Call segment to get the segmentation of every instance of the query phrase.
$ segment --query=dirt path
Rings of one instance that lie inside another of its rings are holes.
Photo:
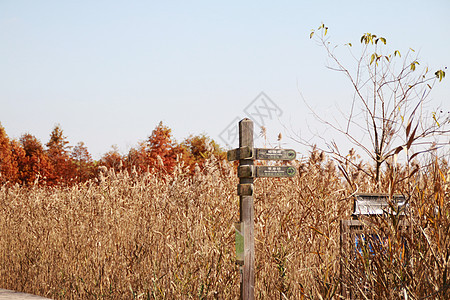
[[[43,297],[29,294],[13,291],[12,290],[0,289],[0,300],[12,299],[15,300],[42,300],[49,299]]]

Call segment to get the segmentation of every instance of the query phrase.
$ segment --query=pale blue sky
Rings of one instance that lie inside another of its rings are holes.
[[[326,69],[326,56],[324,51],[309,39],[310,30],[325,22],[332,40],[340,45],[349,42],[356,44],[363,33],[370,32],[386,37],[391,48],[406,51],[410,46],[416,50],[422,62],[437,70],[450,65],[450,0],[414,1],[221,1],[100,1],[0,0],[0,121],[10,137],[15,138],[28,131],[46,143],[54,124],[60,123],[71,144],[83,141],[96,159],[115,143],[123,153],[147,137],[161,120],[171,128],[178,141],[192,134],[206,133],[224,146],[220,135],[235,118],[245,116],[244,110],[262,90],[282,111],[282,116],[267,123],[269,138],[273,141],[280,130],[284,134],[286,145],[305,151],[299,145],[289,142],[281,123],[307,137],[307,126],[315,126],[302,100],[299,92],[319,110],[332,115],[336,105],[350,103],[352,94],[351,87],[341,75]],[[433,104],[450,108],[450,77],[436,87],[432,95]]]

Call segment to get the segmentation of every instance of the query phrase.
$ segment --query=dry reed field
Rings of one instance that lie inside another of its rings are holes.
[[[55,299],[239,299],[239,271],[235,264],[234,225],[239,219],[239,201],[236,191],[238,180],[232,163],[218,161],[213,158],[192,177],[182,165],[178,165],[172,174],[138,174],[134,172],[103,170],[98,179],[70,187],[0,186],[0,287],[36,294]],[[444,160],[432,159],[415,174],[396,184],[393,192],[405,195],[410,204],[411,213],[407,217],[413,224],[411,232],[398,231],[396,216],[390,215],[375,228],[390,238],[387,246],[340,256],[340,219],[349,219],[352,209],[352,196],[356,185],[359,192],[388,191],[395,179],[409,173],[407,169],[400,169],[394,174],[387,169],[378,188],[356,170],[348,169],[353,188],[332,161],[315,151],[306,159],[292,163],[299,169],[299,175],[289,179],[256,179],[255,184],[255,228],[256,274],[255,298],[260,299],[340,299],[340,263],[353,273],[352,279],[342,282],[354,291],[354,297],[362,299],[450,299],[450,217],[448,165]]]

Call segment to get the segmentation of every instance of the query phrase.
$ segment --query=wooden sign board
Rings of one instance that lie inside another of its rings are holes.
[[[291,177],[295,176],[297,172],[295,168],[296,167],[288,166],[257,166],[256,169],[256,177]]]
[[[297,172],[295,168],[291,166],[259,166],[245,165],[241,165],[238,169],[238,177],[241,178],[267,177],[291,177],[295,176]]]
[[[256,151],[256,159],[265,160],[292,160],[296,158],[296,154],[295,150],[291,149],[275,149],[257,148]]]
[[[295,150],[291,149],[279,149],[257,148],[253,149],[249,147],[242,147],[240,148],[232,149],[227,152],[227,157],[228,161],[231,161],[243,159],[271,160],[293,160],[296,158],[296,154]]]

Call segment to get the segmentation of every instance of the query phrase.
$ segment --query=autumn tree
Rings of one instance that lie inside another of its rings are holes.
[[[101,158],[99,162],[99,164],[108,168],[109,169],[113,169],[116,171],[121,171],[124,165],[124,161],[123,157],[120,153],[116,145],[113,145],[111,150],[104,154]]]
[[[74,176],[78,182],[84,182],[88,180],[94,176],[95,172],[95,165],[89,152],[87,148],[83,142],[79,142],[75,147],[74,146],[70,155],[72,162],[74,166]]]
[[[26,184],[31,184],[42,180],[46,181],[51,173],[52,172],[51,165],[42,145],[40,141],[34,136],[28,133],[25,134],[20,137],[20,143],[22,147],[24,152],[22,154],[19,148],[18,150],[15,144],[15,149],[18,153],[17,157],[19,170],[19,179],[21,183]]]
[[[21,168],[26,165],[26,154],[20,141],[16,139],[10,140],[11,155],[13,162],[17,169],[17,173],[15,177],[10,181],[12,182],[19,183],[23,183],[22,180],[25,176],[24,170]]]
[[[212,139],[204,134],[194,136],[192,135],[185,139],[180,145],[186,149],[183,159],[187,162],[189,166],[193,166],[196,164],[203,166],[204,161],[212,157],[213,156],[219,160],[222,160],[226,158],[226,152]]]
[[[74,174],[73,173],[71,160],[67,138],[64,134],[59,124],[57,124],[52,131],[48,143],[46,144],[47,148],[46,152],[52,167],[52,173],[49,179],[52,183],[56,183],[69,182]]]
[[[163,124],[162,120],[158,125],[152,132],[150,136],[147,141],[147,150],[149,162],[149,165],[156,169],[164,169],[168,173],[170,173],[175,165],[176,161],[176,150],[177,146],[175,141],[172,136],[171,129]]]
[[[149,167],[149,162],[147,150],[147,143],[144,141],[142,141],[138,143],[137,147],[135,147],[130,149],[126,158],[126,164],[128,169],[130,170],[133,168],[140,172],[146,172]]]
[[[445,70],[430,71],[427,67],[422,65],[412,49],[404,53],[398,50],[390,51],[387,47],[387,39],[370,33],[363,34],[360,40],[361,46],[361,55],[353,54],[353,44],[349,43],[345,45],[349,52],[354,65],[347,66],[336,53],[338,47],[329,42],[328,35],[328,28],[322,24],[318,29],[312,31],[310,37],[315,39],[325,50],[330,61],[328,68],[339,72],[347,78],[354,92],[354,96],[351,102],[350,108],[343,123],[330,121],[315,113],[317,118],[340,134],[368,155],[373,162],[374,169],[361,169],[377,183],[379,183],[383,164],[390,160],[395,163],[399,154],[403,151],[408,161],[420,153],[441,146],[440,142],[449,143],[439,138],[449,133],[449,114],[439,114],[440,110],[426,111],[427,100],[436,82],[440,82],[445,76]],[[347,158],[346,153],[341,153],[335,139],[326,144],[330,152],[343,164],[354,163]]]
[[[143,142],[139,143],[138,147],[131,149],[128,154],[127,163],[130,167],[134,166],[143,173],[148,170],[161,171],[167,173],[171,173],[176,163],[177,156],[180,152],[179,146],[173,138],[172,136],[171,129],[167,126],[160,122],[155,128],[147,139]]]
[[[18,172],[17,164],[14,159],[13,155],[13,151],[11,145],[11,143],[3,127],[0,122],[0,184],[7,182],[15,182],[17,178]]]

